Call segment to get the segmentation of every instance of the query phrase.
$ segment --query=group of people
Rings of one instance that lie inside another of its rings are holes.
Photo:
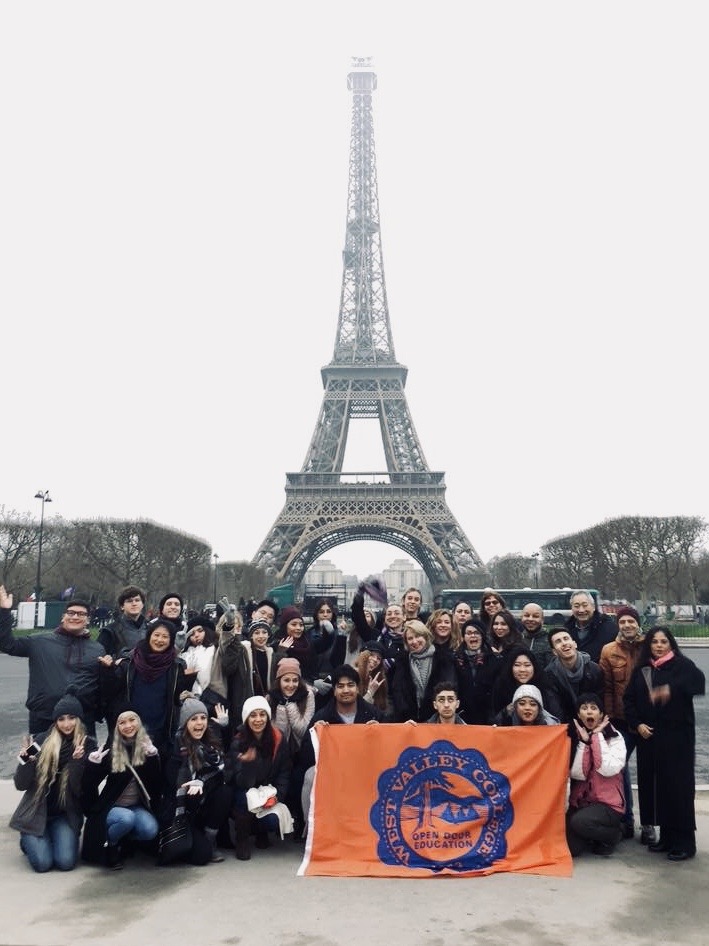
[[[20,832],[22,848],[34,870],[71,869],[79,857],[119,869],[127,852],[143,848],[165,863],[178,859],[200,864],[222,859],[225,846],[245,861],[256,848],[270,846],[270,834],[304,836],[316,763],[312,734],[321,725],[391,723],[512,726],[567,725],[570,741],[570,787],[566,831],[571,853],[611,854],[620,839],[636,835],[627,759],[636,749],[642,842],[676,862],[695,855],[693,697],[704,692],[704,674],[681,652],[668,628],[654,627],[643,637],[637,611],[626,605],[613,618],[600,612],[591,594],[580,590],[571,597],[572,616],[564,626],[545,628],[543,609],[531,600],[517,621],[497,592],[489,588],[480,599],[421,615],[421,592],[408,588],[400,603],[391,603],[378,583],[367,582],[353,596],[350,621],[338,615],[332,600],[320,600],[307,627],[300,609],[266,600],[255,603],[247,625],[240,610],[222,598],[216,622],[204,614],[185,618],[185,601],[176,591],[164,595],[154,620],[145,621],[145,593],[133,586],[120,591],[117,617],[93,641],[88,630],[89,606],[81,600],[68,601],[59,629],[22,638],[12,634],[12,597],[0,586],[0,651],[29,658],[29,735],[21,746],[14,782],[25,794],[10,824]],[[105,719],[109,735],[103,747],[96,746],[96,723]],[[382,610],[364,607],[367,594]]]

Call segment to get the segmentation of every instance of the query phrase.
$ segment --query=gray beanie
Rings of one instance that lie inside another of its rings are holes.
[[[53,720],[57,720],[60,716],[69,715],[74,716],[79,718],[83,718],[84,711],[82,705],[76,696],[70,693],[66,693],[56,704],[53,711]]]
[[[518,687],[514,693],[512,701],[515,705],[520,698],[528,697],[533,699],[537,702],[541,709],[543,709],[543,700],[540,690],[535,686],[531,684],[525,684]]]
[[[198,714],[203,714],[209,716],[208,710],[204,703],[195,698],[187,698],[182,705],[179,718],[179,728],[183,729],[187,722],[194,716]]]

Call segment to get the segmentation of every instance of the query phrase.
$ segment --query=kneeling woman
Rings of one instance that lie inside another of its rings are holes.
[[[166,793],[162,822],[164,828],[174,823],[176,818],[184,814],[189,824],[192,845],[183,858],[196,865],[223,861],[216,845],[217,834],[227,820],[231,802],[231,791],[224,783],[224,760],[221,734],[210,726],[207,709],[202,702],[189,697],[183,704],[180,715],[180,725],[176,737],[173,752],[166,769]]]
[[[73,869],[78,859],[80,833],[83,821],[81,806],[81,782],[87,751],[95,747],[93,740],[88,739],[81,719],[82,709],[80,702],[73,695],[66,695],[59,700],[53,711],[54,724],[33,743],[26,739],[20,752],[19,763],[14,778],[15,787],[25,793],[10,822],[10,826],[20,832],[20,846],[35,872],[46,872],[53,867],[65,871]]]
[[[235,857],[240,860],[247,860],[251,858],[250,836],[255,832],[257,848],[266,848],[270,846],[267,832],[281,829],[277,814],[270,814],[260,818],[249,812],[246,794],[250,788],[268,786],[276,789],[275,803],[285,802],[288,791],[291,763],[288,743],[280,731],[271,724],[271,705],[262,696],[254,696],[245,701],[242,711],[243,724],[236,733],[229,750],[225,778],[233,793],[235,836]]]
[[[82,845],[82,858],[89,862],[105,864],[113,869],[119,869],[123,866],[121,858],[121,842],[128,841],[146,842],[154,839],[158,832],[158,823],[154,813],[160,800],[162,782],[159,756],[138,715],[131,708],[124,708],[118,715],[112,741],[102,750],[96,750],[89,755],[83,778],[84,806],[87,816]],[[99,787],[105,778],[105,783],[99,794]]]
[[[494,725],[507,726],[555,725],[559,724],[559,720],[544,709],[543,699],[539,688],[532,684],[525,684],[518,687],[513,695],[511,707],[505,707],[495,718]]]

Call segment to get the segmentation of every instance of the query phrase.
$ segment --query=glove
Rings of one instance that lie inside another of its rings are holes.
[[[388,603],[388,594],[384,580],[375,576],[370,576],[362,582],[363,588],[372,599],[386,607]]]
[[[313,686],[317,693],[321,695],[327,695],[331,692],[332,688],[332,684],[325,680],[319,679],[314,681]]]
[[[332,634],[334,630],[332,623],[328,620],[320,622],[321,633],[325,634]]]

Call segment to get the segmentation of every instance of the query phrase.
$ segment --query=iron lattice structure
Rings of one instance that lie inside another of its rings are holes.
[[[321,370],[324,392],[322,406],[302,469],[287,475],[285,505],[253,560],[276,580],[300,584],[309,565],[331,548],[349,541],[376,540],[393,544],[420,563],[433,587],[483,564],[446,504],[444,472],[430,472],[404,396],[408,369],[396,361],[388,310],[381,243],[372,104],[377,75],[368,70],[368,60],[356,60],[347,82],[353,98],[346,231],[338,327],[332,361]],[[367,418],[379,420],[387,472],[347,473],[342,471],[350,420]]]

